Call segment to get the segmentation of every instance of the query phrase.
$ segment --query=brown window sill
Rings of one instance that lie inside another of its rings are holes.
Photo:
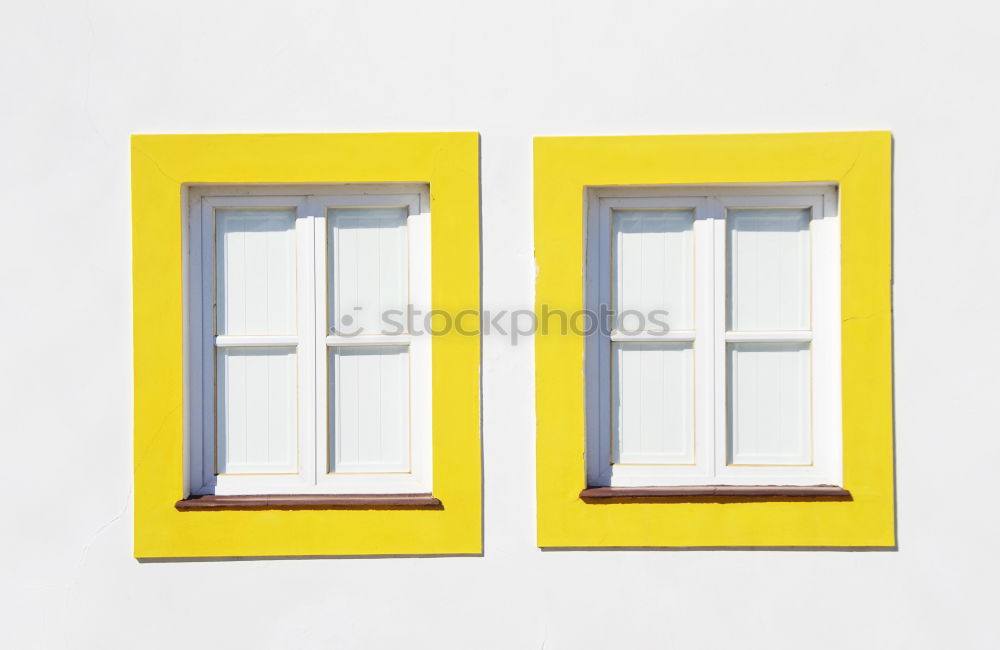
[[[678,486],[656,487],[593,487],[584,489],[580,494],[581,499],[635,498],[640,497],[769,497],[834,497],[847,499],[851,497],[850,492],[840,487],[825,485],[816,486]]]
[[[194,495],[175,503],[175,508],[180,511],[213,510],[309,509],[335,509],[340,508],[363,509],[386,508],[416,508],[437,509],[442,507],[441,501],[430,494],[347,494],[337,495]]]

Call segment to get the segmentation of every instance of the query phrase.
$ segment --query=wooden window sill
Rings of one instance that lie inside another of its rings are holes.
[[[584,489],[580,494],[581,499],[645,498],[702,497],[832,497],[843,499],[851,499],[850,492],[840,487],[827,485],[809,486],[707,486],[624,487],[592,487]]]
[[[194,495],[176,502],[175,508],[180,511],[213,510],[316,509],[441,509],[442,501],[429,494],[355,494],[333,495]]]

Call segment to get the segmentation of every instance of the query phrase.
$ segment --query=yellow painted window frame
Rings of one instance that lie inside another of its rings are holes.
[[[443,502],[441,510],[378,509],[272,510],[178,512],[173,505],[187,494],[185,483],[182,252],[182,198],[186,184],[429,182],[431,196],[432,306],[452,314],[479,308],[479,141],[477,133],[381,133],[373,134],[141,135],[132,136],[134,391],[134,553],[136,557],[470,554],[482,553],[479,379],[480,340],[451,330],[432,340],[433,494]],[[479,326],[465,315],[466,330]]]
[[[584,199],[587,186],[740,183],[834,182],[839,186],[842,251],[842,353],[844,485],[852,494],[852,500],[701,497],[682,499],[619,499],[604,503],[584,502],[578,495],[585,486],[584,339],[582,335],[560,335],[556,327],[536,332],[537,486],[537,542],[540,547],[890,547],[895,546],[891,334],[891,134],[887,132],[842,132],[834,133],[668,136],[544,137],[534,139],[536,313],[542,314],[542,305],[572,313],[584,308]]]

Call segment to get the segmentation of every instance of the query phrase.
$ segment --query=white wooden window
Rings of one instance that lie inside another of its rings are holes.
[[[588,192],[586,299],[591,313],[612,312],[587,340],[587,480],[591,486],[776,485],[842,485],[839,219],[836,187],[798,183],[794,185],[591,188]]]
[[[190,188],[186,232],[188,317],[187,326],[189,481],[191,494],[362,494],[431,492],[431,358],[429,337],[409,329],[408,309],[424,313],[430,310],[430,230],[429,193],[425,185],[383,185],[285,186]]]

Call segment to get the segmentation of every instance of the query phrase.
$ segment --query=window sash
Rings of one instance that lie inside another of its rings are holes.
[[[190,488],[192,494],[259,494],[408,493],[430,491],[430,338],[406,332],[354,337],[327,335],[327,257],[326,216],[328,208],[391,206],[405,209],[409,236],[406,269],[412,306],[423,311],[430,310],[430,219],[426,186],[402,185],[324,186],[321,194],[312,187],[260,187],[260,194],[193,189],[190,194],[188,248],[190,259],[186,281],[190,311],[187,353],[190,402],[187,416]],[[216,334],[214,313],[215,277],[215,209],[285,207],[295,209],[297,327],[294,334]],[[282,474],[216,474],[216,355],[223,350],[277,347],[292,349],[297,359],[297,447],[295,471]],[[327,423],[328,387],[327,362],[332,350],[387,345],[407,350],[408,372],[409,461],[398,471],[370,471],[362,473],[331,473],[328,463],[331,438]]]
[[[399,493],[431,491],[431,355],[430,336],[424,332],[376,333],[364,332],[351,337],[331,331],[329,299],[331,221],[327,216],[330,209],[349,208],[405,208],[407,212],[407,269],[409,301],[415,311],[425,313],[430,310],[430,229],[429,196],[425,191],[410,194],[375,192],[358,195],[317,194],[313,199],[315,214],[320,214],[315,245],[315,308],[317,328],[316,349],[325,351],[316,357],[317,369],[316,411],[319,419],[318,429],[327,433],[318,437],[316,490],[320,493]],[[359,465],[348,471],[334,472],[330,465],[331,449],[330,422],[336,413],[330,407],[330,360],[332,351],[353,348],[376,348],[383,346],[406,347],[408,360],[409,458],[408,466]]]
[[[707,203],[705,198],[632,196],[592,200],[588,233],[597,235],[587,238],[588,266],[588,303],[597,314],[601,305],[613,305],[613,212],[617,210],[689,210],[694,214],[691,222],[693,251],[692,260],[691,314],[685,318],[684,329],[669,329],[667,333],[613,331],[606,337],[599,334],[588,338],[588,358],[597,363],[588,363],[588,373],[595,372],[601,380],[588,382],[588,402],[598,407],[588,409],[589,429],[597,434],[588,436],[590,481],[595,484],[649,484],[649,479],[643,478],[651,473],[658,476],[663,473],[655,463],[641,462],[613,463],[615,437],[611,398],[612,388],[613,356],[619,346],[632,343],[653,342],[677,343],[690,342],[694,370],[691,411],[693,460],[670,465],[673,474],[680,477],[705,476],[709,471],[710,459],[703,451],[711,436],[710,420],[712,414],[710,376],[698,370],[710,361],[711,346],[706,344],[711,335],[712,303],[704,289],[705,276],[711,257],[709,222],[707,218]]]
[[[586,303],[591,310],[611,304],[612,210],[695,208],[695,329],[656,336],[645,333],[593,335],[586,340],[587,403],[587,472],[589,485],[635,486],[654,485],[804,485],[841,484],[839,232],[836,191],[828,186],[802,184],[795,186],[645,188],[594,188],[588,193],[586,240]],[[727,209],[800,207],[811,209],[809,232],[811,259],[811,329],[783,331],[734,331],[727,329]],[[727,346],[752,344],[805,343],[811,348],[812,455],[808,464],[728,464]],[[623,341],[691,341],[694,348],[695,456],[693,464],[614,464],[611,349]]]

